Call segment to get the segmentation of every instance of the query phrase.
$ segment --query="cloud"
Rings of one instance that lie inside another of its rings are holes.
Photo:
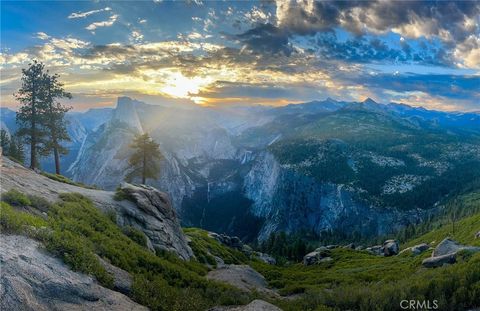
[[[93,14],[107,11],[111,11],[111,9],[110,7],[106,7],[102,9],[101,9],[84,12],[80,12],[72,13],[67,17],[70,19],[85,18]]]
[[[36,37],[42,40],[46,40],[50,38],[51,37],[46,34],[47,33],[41,32],[37,32],[36,35]]]
[[[368,34],[380,35],[379,34],[397,33],[403,38],[438,40],[443,44],[445,50],[441,56],[451,54],[455,56],[455,65],[478,68],[477,52],[478,44],[471,39],[472,34],[478,38],[480,27],[478,20],[480,13],[480,2],[476,1],[340,1],[287,0],[277,0],[276,8],[277,27],[289,33],[290,37],[297,35],[306,36],[313,35],[320,32],[330,32],[337,28],[341,27],[356,36]],[[460,45],[459,49],[454,48]]]
[[[288,35],[282,30],[271,24],[264,24],[238,35],[237,35],[230,38],[236,39],[242,46],[242,50],[248,49],[253,52],[260,53],[276,54],[281,53],[288,56],[293,52],[293,47],[289,42]]]
[[[117,20],[119,16],[120,15],[115,14],[111,16],[110,17],[107,21],[95,22],[87,26],[85,29],[92,31],[93,31],[100,27],[108,27],[113,25]]]

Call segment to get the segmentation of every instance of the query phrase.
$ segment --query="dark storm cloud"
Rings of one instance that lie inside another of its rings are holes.
[[[235,36],[229,36],[234,39],[235,39],[246,48],[251,51],[260,53],[277,54],[282,53],[287,56],[291,55],[293,49],[289,41],[288,33],[278,28],[271,24],[264,24]]]
[[[393,28],[403,27],[409,25],[414,25],[419,22],[426,24],[421,28],[422,35],[440,35],[442,30],[448,30],[455,41],[462,41],[474,31],[478,32],[478,26],[471,28],[464,25],[465,17],[477,18],[480,13],[480,2],[476,1],[316,1],[309,5],[301,5],[294,1],[289,1],[282,3],[277,3],[280,12],[279,21],[279,26],[294,34],[310,34],[340,26],[356,34],[362,34],[367,29],[372,31],[385,32]]]

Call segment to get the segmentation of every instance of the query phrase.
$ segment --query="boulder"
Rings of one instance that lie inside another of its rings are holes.
[[[375,246],[367,247],[366,250],[367,251],[373,255],[384,256],[383,250],[383,246],[381,245],[377,245]]]
[[[243,250],[243,246],[244,246],[242,242],[239,237],[234,236],[232,237],[224,234],[220,234],[213,232],[208,232],[208,235],[212,238],[213,238],[222,244],[226,246],[240,250]]]
[[[429,245],[425,243],[421,243],[421,244],[416,245],[412,247],[411,246],[411,251],[414,255],[418,255],[429,249]]]
[[[395,240],[386,240],[383,245],[382,247],[384,256],[390,256],[397,255],[399,252],[399,245],[397,241]]]
[[[449,238],[445,238],[442,242],[440,242],[434,250],[432,254],[432,257],[436,257],[448,254],[452,254],[456,253],[461,250],[476,251],[480,251],[480,247],[468,246],[463,245]]]
[[[182,259],[187,260],[194,256],[193,252],[189,246],[181,228],[176,214],[166,194],[152,187],[143,185],[134,185],[126,183],[121,183],[121,189],[134,203],[126,200],[122,201],[122,208],[118,210],[119,216],[117,218],[120,226],[130,225],[144,232],[148,239],[148,244],[151,249],[160,249],[175,253]]]
[[[257,258],[265,263],[272,265],[275,265],[276,263],[276,259],[269,255],[265,253],[258,252],[254,252],[254,254]]]
[[[23,236],[6,235],[0,234],[0,260],[1,264],[0,289],[0,310],[33,310],[37,311],[60,310],[109,310],[130,311],[134,310],[145,311],[149,309],[134,302],[124,295],[118,292],[102,287],[92,277],[73,271],[59,259],[51,256],[44,251],[40,243]]]
[[[329,253],[325,248],[319,247],[321,248],[317,248],[315,251],[311,252],[304,256],[303,260],[303,264],[306,266],[307,266],[319,263],[324,258],[328,257]]]
[[[357,246],[353,243],[350,243],[350,244],[343,246],[343,248],[350,249],[355,249],[356,247]]]
[[[337,245],[327,245],[326,248],[330,250],[330,249],[334,249],[340,247]]]
[[[422,265],[427,268],[431,268],[440,267],[447,264],[452,264],[456,262],[456,253],[452,253],[450,254],[442,255],[434,257],[427,258],[423,260]]]

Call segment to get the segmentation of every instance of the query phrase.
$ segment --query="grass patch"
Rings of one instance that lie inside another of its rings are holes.
[[[83,183],[75,182],[68,178],[64,176],[59,174],[55,174],[44,172],[40,173],[44,176],[56,181],[72,185],[88,189],[99,189],[98,187],[84,184]]]

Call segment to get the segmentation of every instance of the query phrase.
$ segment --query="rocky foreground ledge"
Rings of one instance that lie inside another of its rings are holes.
[[[120,188],[126,194],[128,199],[118,201],[114,199],[115,192],[85,188],[53,180],[2,156],[0,164],[0,175],[1,193],[14,189],[26,194],[35,195],[42,197],[53,203],[57,201],[59,193],[79,193],[89,198],[97,208],[109,213],[113,212],[116,216],[117,223],[121,226],[130,225],[144,232],[148,240],[148,246],[153,251],[157,248],[177,254],[180,258],[187,260],[194,256],[186,240],[174,210],[166,194],[152,187],[132,185],[125,183]]]
[[[90,277],[70,270],[60,259],[53,257],[43,250],[38,242],[23,236],[9,235],[0,234],[0,260],[1,266],[0,289],[0,310],[27,310],[38,311],[61,310],[94,310],[145,311],[149,309],[134,302],[129,298],[122,294],[103,287]]]

